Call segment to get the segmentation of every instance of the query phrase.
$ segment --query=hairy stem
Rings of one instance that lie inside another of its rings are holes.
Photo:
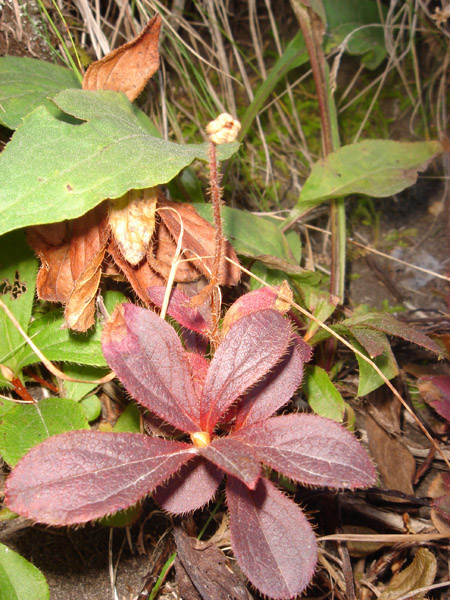
[[[219,284],[219,271],[222,260],[224,243],[221,212],[222,200],[222,189],[220,186],[220,175],[217,170],[216,147],[215,143],[211,141],[209,147],[209,175],[210,185],[209,192],[213,208],[213,212],[215,229],[215,241],[214,260],[212,268],[210,283],[211,288],[212,324],[213,326],[211,336],[212,344],[217,337],[218,332],[221,306],[220,295],[218,288]]]

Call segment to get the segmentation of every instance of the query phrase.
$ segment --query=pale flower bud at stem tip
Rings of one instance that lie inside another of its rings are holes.
[[[210,141],[215,144],[230,143],[235,140],[241,128],[241,125],[239,121],[234,119],[229,113],[222,113],[214,120],[207,125],[206,130]]]
[[[14,379],[14,374],[12,370],[7,366],[2,364],[0,364],[0,372],[1,374],[4,378],[5,379],[10,382]]]

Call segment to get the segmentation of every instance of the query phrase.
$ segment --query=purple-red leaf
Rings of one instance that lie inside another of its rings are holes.
[[[389,335],[396,336],[425,348],[437,354],[441,354],[441,348],[432,340],[427,336],[409,325],[398,320],[388,313],[367,313],[344,320],[341,324],[347,327],[352,331],[354,326],[365,326],[385,333]]]
[[[423,399],[431,406],[435,409],[438,414],[450,422],[450,376],[446,375],[432,375],[419,378],[417,383],[419,391]]]
[[[287,312],[289,308],[289,304],[284,300],[280,299],[279,293],[292,299],[292,292],[285,281],[283,284],[272,289],[265,287],[247,293],[239,297],[228,310],[224,318],[221,329],[223,335],[226,335],[230,327],[238,320],[249,314],[267,309],[273,309],[283,314]]]
[[[205,381],[209,366],[209,362],[201,355],[195,352],[185,352],[185,357],[189,365],[190,370],[194,386],[194,389],[197,397],[200,398],[202,394]]]
[[[353,434],[334,421],[316,415],[304,414],[292,414],[272,418],[243,429],[232,435],[241,441],[246,442],[264,463],[281,473],[301,483],[339,488],[351,488],[366,487],[374,484],[376,480],[376,473],[369,456]]]
[[[103,352],[108,363],[131,395],[141,404],[182,431],[191,433],[199,430],[199,402],[196,396],[190,371],[183,347],[174,329],[157,315],[151,311],[129,304],[123,304],[117,308],[104,328],[102,339]]]
[[[72,431],[48,439],[31,450],[16,466],[7,480],[5,496],[5,502],[11,510],[39,522],[54,525],[67,525],[89,521],[128,507],[136,502],[168,478],[195,455],[192,446],[183,443],[128,433],[102,433],[95,431]]]
[[[284,319],[281,314],[273,310],[264,310],[243,317],[234,324],[218,348],[211,363],[206,379],[201,402],[201,422],[202,430],[211,433],[220,418],[234,401],[253,385],[263,377],[278,363],[287,350],[291,333],[289,322]]]
[[[267,376],[256,384],[239,402],[236,416],[235,431],[246,426],[270,417],[275,411],[289,401],[295,391],[301,383],[303,372],[303,362],[295,345],[292,345],[289,349],[287,354],[282,359]]]
[[[314,572],[317,559],[317,546],[313,531],[305,516],[297,505],[281,493],[265,478],[261,477],[255,490],[250,490],[236,478],[229,477],[227,483],[227,500],[230,516],[231,541],[234,554],[241,568],[250,581],[264,594],[275,599],[288,599],[300,594],[308,584]]]
[[[260,462],[249,447],[235,439],[228,437],[216,439],[207,446],[198,448],[198,452],[228,474],[234,476],[239,479],[251,489],[255,487],[260,475]]]
[[[171,291],[169,303],[167,309],[167,314],[183,326],[198,333],[206,334],[208,330],[208,325],[204,318],[197,308],[190,306],[190,297],[176,288]],[[155,286],[148,288],[148,297],[154,304],[160,308],[162,307],[166,291],[166,286]]]
[[[188,464],[184,465],[176,475],[165,484],[157,488],[153,495],[154,499],[162,508],[171,513],[178,514],[190,512],[200,508],[209,502],[215,494],[224,474],[217,467],[200,456],[195,456]]]

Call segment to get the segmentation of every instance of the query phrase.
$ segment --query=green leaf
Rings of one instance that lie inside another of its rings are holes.
[[[339,298],[314,287],[307,285],[303,287],[304,301],[307,308],[316,318],[323,322],[325,322],[334,312],[339,302]],[[306,340],[310,340],[320,327],[321,326],[312,320],[309,324],[306,332],[307,336]]]
[[[26,57],[5,56],[0,58],[0,123],[11,129],[16,129],[21,123],[23,118],[38,106],[43,105],[56,116],[59,112],[52,103],[47,99],[68,88],[80,88],[80,83],[73,71],[44,61]]]
[[[370,69],[376,69],[387,55],[383,26],[380,17],[380,9],[385,18],[388,9],[373,0],[341,0],[337,3],[333,0],[322,0],[326,13],[329,32],[329,41],[327,45],[327,51],[346,40],[346,50],[348,54],[362,57],[360,62]]]
[[[118,198],[131,189],[141,189],[167,183],[196,158],[208,160],[208,144],[190,145],[179,145],[150,135],[136,116],[135,111],[125,95],[110,91],[93,92],[71,89],[59,93],[53,100],[62,111],[80,120],[77,125],[56,118],[43,107],[38,108],[26,117],[0,156],[0,177],[2,184],[0,191],[0,234],[23,226],[55,222],[79,217],[107,198]],[[219,159],[229,158],[237,149],[238,143],[222,144],[217,149]]]
[[[114,432],[125,432],[140,433],[140,418],[141,414],[139,409],[136,404],[132,402],[126,407],[118,419],[114,427]]]
[[[4,416],[0,424],[0,452],[8,465],[13,466],[33,447],[51,436],[67,431],[83,429],[89,429],[84,412],[78,403],[68,399],[56,398],[46,398],[35,404],[18,405]]]
[[[421,142],[400,142],[388,140],[366,140],[361,142],[344,146],[315,163],[303,187],[297,204],[283,226],[287,225],[295,218],[306,210],[326,200],[358,193],[376,197],[385,197],[393,195],[412,185],[417,181],[418,171],[424,170],[430,161],[443,152],[443,146],[439,141]]]
[[[109,371],[108,369],[101,369],[90,366],[72,364],[70,365],[65,365],[63,369],[64,373],[70,377],[77,379],[96,380],[101,378],[106,375]],[[75,401],[79,401],[84,398],[93,390],[98,387],[98,384],[73,382],[69,381],[63,381],[64,392],[61,394],[63,397],[71,399]]]
[[[132,525],[140,516],[142,512],[142,505],[143,504],[139,503],[126,509],[117,512],[111,515],[99,519],[99,524],[110,527],[127,527]]]
[[[95,395],[82,399],[79,403],[83,411],[88,422],[92,422],[99,418],[102,412],[102,405],[99,399],[96,395]]]
[[[384,381],[382,379],[369,363],[362,359],[360,356],[356,355],[359,367],[359,382],[357,395],[362,396],[366,395],[383,385]],[[384,335],[380,340],[384,346],[384,352],[372,360],[385,376],[389,380],[398,375],[398,368],[397,363],[391,349],[389,342]],[[354,338],[350,340],[353,346],[367,357],[370,357],[361,345]]]
[[[267,99],[273,91],[280,81],[282,81],[289,71],[302,65],[308,61],[308,53],[307,53],[303,35],[300,30],[291,41],[266,77],[256,90],[252,101],[241,120],[241,127],[239,139],[242,140]]]
[[[0,600],[45,600],[49,599],[49,590],[44,576],[38,569],[24,558],[4,545],[0,543]]]
[[[118,304],[123,303],[130,300],[121,292],[114,290],[106,290],[103,294],[103,300],[106,309],[110,316]]]
[[[395,600],[399,598],[408,596],[409,593],[422,588],[427,588],[432,585],[436,576],[437,568],[437,562],[433,553],[426,548],[419,548],[412,562],[409,566],[395,574],[383,592],[378,596],[378,600]],[[417,594],[410,596],[416,600],[422,600],[427,596],[425,591],[421,594]]]
[[[26,242],[25,234],[21,231],[11,233],[0,237],[0,297],[13,314],[23,329],[27,331],[31,315],[35,291],[36,274],[38,266],[37,260]],[[0,363],[12,369],[14,375],[18,376],[18,360],[20,353],[16,351],[24,346],[24,339],[3,310],[0,310]],[[0,387],[8,382],[0,375]]]
[[[16,406],[17,406],[17,403],[11,400],[9,400],[5,398],[0,398],[0,417],[1,417],[12,409]]]
[[[305,371],[305,377],[302,388],[307,397],[308,402],[313,411],[317,414],[331,419],[341,423],[343,422],[345,414],[345,404],[343,398],[329,378],[327,372],[323,369],[317,366],[308,366]]]
[[[223,231],[225,236],[230,242],[237,253],[260,261],[270,268],[282,270],[286,273],[297,273],[303,271],[296,261],[287,238],[278,227],[272,221],[245,211],[224,206],[221,212],[223,220]],[[199,214],[213,224],[212,208],[210,204],[195,203],[195,207]]]
[[[49,360],[53,361],[68,362],[100,367],[107,367],[101,348],[101,327],[97,326],[86,333],[75,333],[67,329],[62,329],[65,321],[61,311],[56,310],[45,314],[31,323],[29,330],[29,335],[33,341]],[[40,362],[39,358],[27,345],[20,357],[19,367],[22,367]]]

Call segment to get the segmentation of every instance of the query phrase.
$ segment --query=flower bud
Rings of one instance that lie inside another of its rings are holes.
[[[235,141],[239,131],[241,129],[241,125],[239,121],[234,119],[229,113],[222,113],[214,120],[209,123],[206,128],[207,133],[211,142],[215,144],[229,143]]]

